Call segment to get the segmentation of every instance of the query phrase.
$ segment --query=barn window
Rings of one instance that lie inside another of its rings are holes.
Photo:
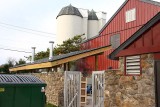
[[[125,17],[126,15],[126,23],[136,20],[136,9],[134,7],[133,9],[126,11]]]
[[[115,48],[119,47],[120,43],[120,34],[116,34],[116,35],[111,36],[110,43],[113,49],[117,49]]]
[[[126,57],[126,63],[125,61],[126,65],[125,68],[126,71],[126,75],[140,75],[141,73],[140,60],[140,56],[128,56],[130,57]]]

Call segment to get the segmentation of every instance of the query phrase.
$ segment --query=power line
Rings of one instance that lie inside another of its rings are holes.
[[[19,50],[15,50],[4,48],[0,48],[2,50],[14,51],[18,52],[29,53],[33,53],[31,52],[23,51]]]
[[[52,33],[51,33],[38,30],[36,30],[28,28],[18,26],[14,25],[1,22],[0,23],[1,24],[14,27],[18,28],[32,31],[46,34],[53,35],[57,35]]]
[[[28,33],[33,34],[40,36],[52,38],[54,38],[54,37],[46,35],[40,34],[35,33],[22,30],[18,29],[12,28],[6,26],[0,25],[2,27],[4,27],[8,29],[11,29],[19,31]]]
[[[5,41],[9,42],[10,40],[10,44],[13,43],[18,42],[18,44],[24,43],[24,41],[20,41],[16,40],[12,39],[14,40],[10,39],[6,38],[8,39],[1,38],[1,42],[2,40]],[[32,40],[34,41],[29,40],[25,40],[26,43],[24,44],[29,44],[27,43],[31,44],[42,45],[42,43],[38,41]],[[46,40],[43,39],[43,41],[48,41],[46,42],[50,41],[48,39]],[[1,45],[1,44],[0,43],[0,45]],[[8,47],[8,46],[7,45],[7,47]],[[9,47],[10,47],[10,46],[9,45]]]
[[[12,46],[9,46],[0,44],[0,47],[12,49],[17,50],[27,50],[24,48]]]

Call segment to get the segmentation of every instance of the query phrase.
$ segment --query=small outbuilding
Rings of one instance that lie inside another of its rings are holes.
[[[10,75],[2,74],[4,75],[0,75],[0,107],[45,107],[45,103],[46,99],[45,94],[45,90],[46,84],[34,76],[28,75]]]
[[[113,60],[117,60],[119,59],[121,69],[126,77],[134,77],[134,78],[133,82],[137,84],[138,88],[134,89],[136,93],[131,95],[135,97],[137,95],[141,95],[141,103],[144,99],[148,100],[147,103],[150,102],[150,106],[156,104],[156,107],[160,107],[160,12],[149,21],[128,39],[116,49],[109,55],[109,58]],[[145,104],[144,102],[143,105]]]

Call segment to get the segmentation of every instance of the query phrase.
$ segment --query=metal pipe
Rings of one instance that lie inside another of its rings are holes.
[[[36,47],[32,47],[32,58],[31,62],[34,62],[35,55],[35,51]]]
[[[54,41],[50,41],[48,42],[52,45],[50,45],[50,50],[49,59],[52,59],[53,57],[53,47]]]

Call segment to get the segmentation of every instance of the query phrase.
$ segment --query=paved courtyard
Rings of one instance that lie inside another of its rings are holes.
[[[92,96],[87,96],[86,106],[84,107],[92,107]]]

